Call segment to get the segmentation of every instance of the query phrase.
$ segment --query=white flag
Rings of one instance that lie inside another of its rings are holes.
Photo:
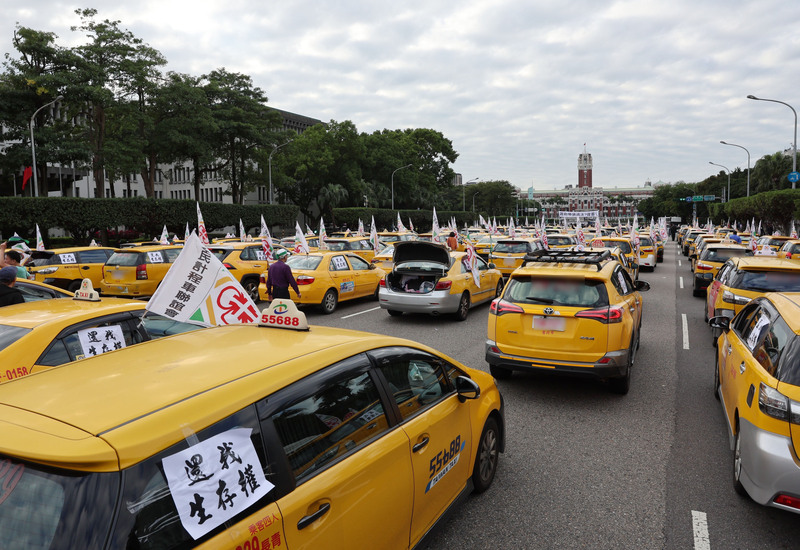
[[[375,223],[374,216],[372,216],[370,232],[369,239],[370,244],[372,245],[373,250],[377,255],[380,251],[380,245],[378,237],[377,230]]]
[[[464,260],[466,266],[470,271],[473,277],[475,283],[480,289],[480,276],[478,268],[478,263],[476,251],[471,243],[468,240],[467,242],[465,251],[466,253]]]
[[[264,219],[262,213],[261,218],[261,227],[260,234],[262,245],[262,249],[264,253],[266,261],[273,261],[273,254],[272,239],[267,225]]]
[[[409,216],[409,228],[411,232],[413,232],[415,231],[413,222],[411,218]]]
[[[167,225],[163,225],[162,233],[160,237],[160,244],[163,245],[168,245],[169,243],[169,239],[168,232],[166,226]]]
[[[209,240],[208,235],[205,224],[203,220],[202,214],[200,209],[199,202],[197,202],[198,231],[198,236],[202,244],[209,245]]]
[[[326,250],[328,246],[324,243],[327,238],[327,235],[323,218],[321,215],[320,219],[319,240],[319,246],[318,246],[320,250]]]
[[[38,224],[36,224],[36,250],[45,250],[45,246],[43,242],[42,236]]]
[[[241,285],[215,256],[205,247],[196,234],[192,233],[154,294],[147,303],[146,310],[150,311],[175,320],[209,326],[257,322],[261,315],[256,305]]]
[[[397,229],[399,232],[403,232],[407,231],[400,217],[400,215],[398,211],[397,218]]]
[[[360,236],[364,236],[365,234],[365,230],[363,222],[359,217],[358,224],[358,228],[357,235]]]
[[[188,239],[190,234],[190,231],[188,221],[186,224],[185,230],[184,241]]]
[[[433,208],[432,223],[432,242],[440,242],[440,233],[441,233],[438,220],[436,213],[435,207]]]
[[[297,254],[309,254],[309,247],[306,239],[298,222],[296,222],[296,226],[295,245],[293,252]]]
[[[240,241],[243,242],[246,240],[246,235],[244,225],[241,218],[240,217],[239,224],[239,233]]]

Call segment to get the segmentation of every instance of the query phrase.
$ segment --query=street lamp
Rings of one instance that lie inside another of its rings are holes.
[[[792,171],[796,172],[797,167],[796,163],[797,155],[797,113],[795,109],[790,105],[782,101],[771,99],[759,98],[749,94],[746,98],[754,100],[773,102],[782,104],[790,108],[794,114],[794,130],[793,153],[793,166]],[[796,187],[796,182],[792,181],[792,188],[795,189]]]
[[[286,142],[282,144],[278,145],[274,145],[272,150],[268,158],[269,185],[269,203],[272,204],[274,203],[274,195],[272,182],[271,167],[271,161],[273,156],[278,149],[285,146],[294,141],[295,140],[291,139]]]
[[[743,146],[723,141],[720,141],[721,144],[738,147],[746,151],[748,160],[747,175],[747,187],[746,196],[750,196],[750,152]]]
[[[473,214],[475,211],[475,198],[479,192],[480,191],[476,191],[473,195],[472,202],[472,208]]]
[[[34,137],[34,121],[37,114],[44,109],[63,99],[63,95],[59,95],[52,101],[42,106],[34,112],[31,118],[30,123],[31,148],[32,156],[32,168],[33,178],[34,196],[38,196],[38,184],[36,160]]]
[[[391,205],[393,211],[394,209],[394,197],[393,182],[394,174],[398,171],[407,168],[411,167],[412,165],[410,162],[409,164],[396,169],[392,172],[391,177],[391,194],[392,198]]]
[[[728,173],[728,188],[726,202],[728,202],[731,200],[730,191],[730,182],[731,174],[730,170],[726,167],[720,164],[714,163],[709,161],[709,164],[713,165],[718,166],[725,169]]]
[[[463,184],[462,185],[462,211],[466,210],[465,209],[465,188],[468,184],[476,182],[480,180],[480,178],[475,178],[473,179],[468,181]]]

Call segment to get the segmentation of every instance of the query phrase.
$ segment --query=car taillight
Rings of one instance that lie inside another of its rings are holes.
[[[514,313],[524,314],[524,309],[520,306],[498,298],[491,302],[489,312],[490,314],[500,316],[505,314]]]
[[[739,305],[744,305],[750,302],[750,298],[745,297],[737,295],[732,292],[728,290],[724,290],[722,298],[723,302]]]
[[[585,310],[576,313],[574,317],[597,320],[605,324],[616,323],[620,323],[622,320],[622,308],[617,306],[604,308]]]
[[[223,265],[229,270],[237,269],[233,265],[227,262],[223,262]]]
[[[266,284],[266,278],[264,274],[260,275],[259,280],[260,284]]]
[[[789,402],[788,398],[773,388],[766,385],[762,382],[759,389],[759,409],[766,415],[782,420],[789,420]]]
[[[385,278],[386,277],[382,278],[381,279],[379,282],[379,286],[385,288],[386,286],[386,282]]]
[[[441,280],[437,282],[435,286],[435,290],[448,290],[450,289],[452,285],[452,281],[448,280]]]
[[[651,253],[653,252],[653,248],[642,248],[641,251],[645,253]]]
[[[786,252],[786,257],[787,259],[791,259],[792,257],[792,253],[790,252]]]
[[[315,280],[315,278],[310,276],[305,275],[301,275],[296,278],[296,283],[299,285],[307,285],[312,284]]]
[[[791,507],[796,509],[800,509],[800,498],[794,497],[789,495],[781,494],[774,498],[774,503],[778,504]]]
[[[713,266],[700,262],[699,261],[696,265],[696,270],[705,271],[713,270]]]
[[[148,279],[147,270],[146,264],[139,264],[136,268],[136,279],[139,280],[146,280]]]

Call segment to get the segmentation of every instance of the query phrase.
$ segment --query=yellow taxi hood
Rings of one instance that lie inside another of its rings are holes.
[[[104,298],[97,302],[71,299],[47,300],[12,305],[3,307],[0,317],[0,324],[16,326],[27,328],[34,328],[52,321],[67,324],[70,319],[80,320],[82,318],[128,311],[142,310],[147,305],[143,302],[117,298]]]
[[[164,448],[275,391],[335,362],[378,346],[412,344],[406,340],[328,327],[314,326],[308,332],[248,325],[229,325],[175,335],[108,354],[68,364],[67,368],[58,367],[0,386],[0,404],[55,419],[106,440],[118,452],[121,468],[137,463],[155,450]],[[0,433],[0,440],[6,440],[5,434]]]
[[[0,404],[0,453],[10,456],[52,466],[85,471],[114,471],[119,467],[116,452],[106,442],[82,430],[43,415],[9,406]]]

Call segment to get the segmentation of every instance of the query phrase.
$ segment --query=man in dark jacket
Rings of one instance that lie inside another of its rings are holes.
[[[289,254],[285,249],[278,249],[275,254],[276,261],[270,265],[266,283],[268,296],[270,301],[274,298],[290,299],[290,295],[288,290],[289,286],[293,287],[299,299],[301,295],[298,286],[294,278],[290,267],[286,264]]]
[[[17,288],[15,288],[15,284],[17,276],[17,269],[13,266],[7,266],[0,269],[0,306],[4,306],[19,303],[24,303],[24,299],[21,291]]]

